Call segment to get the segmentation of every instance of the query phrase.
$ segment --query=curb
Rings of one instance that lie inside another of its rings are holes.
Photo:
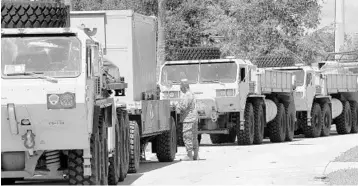
[[[358,162],[330,162],[326,167],[324,173],[324,175],[326,175],[335,171],[344,169],[348,169],[353,168],[358,169]]]

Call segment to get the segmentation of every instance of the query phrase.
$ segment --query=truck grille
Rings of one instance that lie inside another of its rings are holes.
[[[251,81],[250,83],[249,81],[249,93],[254,93],[255,91],[255,85],[256,87],[255,82]]]
[[[316,94],[318,95],[322,94],[322,87],[320,86],[316,86]]]

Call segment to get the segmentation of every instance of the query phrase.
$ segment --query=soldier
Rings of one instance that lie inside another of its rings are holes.
[[[194,95],[190,90],[189,85],[186,80],[182,80],[181,83],[180,87],[181,91],[182,92],[180,101],[178,106],[181,113],[181,118],[180,116],[181,121],[183,124],[183,138],[187,152],[187,156],[182,160],[197,160],[198,158],[198,154],[199,148],[197,136],[198,136],[197,131],[198,133],[198,116],[196,108],[196,101]],[[194,157],[193,154],[193,150],[194,152]]]

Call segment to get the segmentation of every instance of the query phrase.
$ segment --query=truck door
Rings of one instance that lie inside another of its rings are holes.
[[[239,102],[240,108],[243,110],[245,108],[247,96],[249,92],[249,79],[248,66],[246,65],[241,65],[240,63],[238,75],[238,79],[239,97]]]
[[[306,74],[305,87],[306,85],[306,91],[305,95],[307,102],[308,111],[310,111],[312,107],[314,97],[315,97],[316,86],[315,85],[315,79],[312,71],[307,71]]]

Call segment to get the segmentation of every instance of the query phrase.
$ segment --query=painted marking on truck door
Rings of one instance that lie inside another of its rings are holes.
[[[57,121],[50,121],[48,124],[52,126],[60,125],[64,125],[65,124],[64,121],[60,120],[55,120]]]

